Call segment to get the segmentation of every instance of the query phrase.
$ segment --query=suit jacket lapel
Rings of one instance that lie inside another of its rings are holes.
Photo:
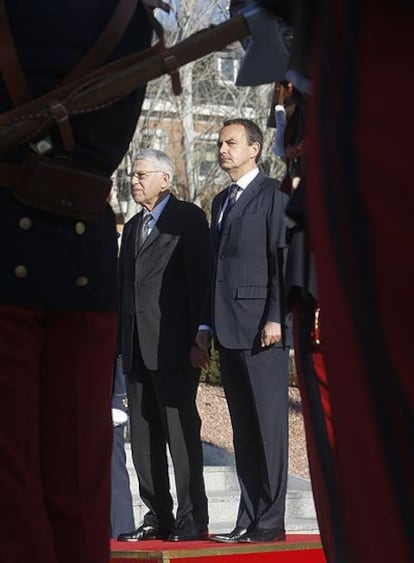
[[[157,222],[152,229],[150,233],[142,245],[138,250],[138,254],[140,254],[146,250],[159,235],[160,232],[157,226],[159,222]]]
[[[169,199],[158,220],[151,231],[149,235],[142,245],[138,251],[138,255],[147,250],[165,229],[170,222],[173,218],[173,214],[174,208],[176,202],[176,198],[171,194]]]
[[[245,209],[260,190],[262,184],[266,177],[264,173],[260,171],[259,173],[245,189],[244,189],[236,203],[227,216],[225,228],[225,232],[222,233],[220,240],[220,248],[223,249],[231,237],[232,224],[235,220],[243,215]]]
[[[223,190],[217,197],[215,204],[212,210],[211,225],[211,235],[213,244],[215,248],[219,248],[221,234],[218,222],[223,205],[225,200],[227,196],[227,190]]]

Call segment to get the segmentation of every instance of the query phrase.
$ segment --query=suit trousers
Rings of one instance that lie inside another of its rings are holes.
[[[249,350],[233,350],[219,347],[222,381],[229,408],[232,425],[237,472],[241,490],[241,494],[236,525],[245,528],[256,526],[265,529],[277,528],[284,529],[285,502],[287,486],[288,452],[288,349],[272,347],[255,351]]]
[[[171,455],[175,477],[177,498],[176,525],[192,518],[203,527],[208,525],[208,509],[203,477],[203,457],[200,436],[201,423],[195,401],[200,372],[191,368],[151,371],[146,369],[140,357],[135,363],[135,371],[128,375],[128,384],[127,389],[130,418],[132,455],[139,482],[140,495],[149,510],[144,519],[144,523],[158,525],[161,531],[169,532],[174,528],[173,501],[170,492],[167,455],[167,444]]]
[[[109,513],[111,440],[112,432],[110,402],[116,326],[115,313],[75,312],[56,312],[0,306],[0,563],[104,563],[109,561]]]

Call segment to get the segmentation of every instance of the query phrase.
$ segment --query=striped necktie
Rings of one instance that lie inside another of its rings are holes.
[[[227,201],[227,205],[223,213],[220,226],[220,231],[223,231],[224,226],[228,215],[230,211],[234,206],[237,200],[237,194],[240,188],[236,183],[234,183],[229,186],[228,191]]]
[[[151,213],[147,213],[142,216],[140,225],[138,230],[137,237],[137,249],[139,250],[144,243],[149,233],[149,224],[152,218],[152,217]]]

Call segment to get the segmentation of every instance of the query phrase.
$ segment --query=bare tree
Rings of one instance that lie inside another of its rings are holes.
[[[255,120],[265,131],[271,102],[271,86],[267,85],[254,88],[235,87],[235,79],[244,52],[239,44],[232,44],[225,50],[210,55],[201,60],[193,62],[180,69],[180,77],[183,90],[181,96],[175,96],[172,91],[169,76],[164,76],[150,83],[137,129],[129,150],[116,175],[117,195],[122,207],[122,212],[127,219],[137,211],[133,200],[125,201],[128,197],[125,185],[126,174],[130,166],[132,153],[138,148],[151,146],[166,151],[173,158],[176,167],[175,188],[181,198],[198,203],[207,210],[214,195],[227,179],[217,166],[216,152],[217,134],[224,120],[233,117],[246,117]],[[180,0],[180,7],[175,26],[165,32],[168,44],[174,44],[200,29],[228,18],[228,1],[222,0],[203,1],[199,0]],[[263,152],[266,171],[272,173],[283,165],[272,155],[271,146],[273,131],[268,129],[265,133],[265,144]]]

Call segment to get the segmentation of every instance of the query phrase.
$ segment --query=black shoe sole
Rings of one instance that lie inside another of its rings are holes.
[[[280,534],[280,535],[273,537],[275,538],[267,539],[252,539],[248,537],[249,536],[240,538],[239,543],[268,543],[286,541],[286,534]]]

